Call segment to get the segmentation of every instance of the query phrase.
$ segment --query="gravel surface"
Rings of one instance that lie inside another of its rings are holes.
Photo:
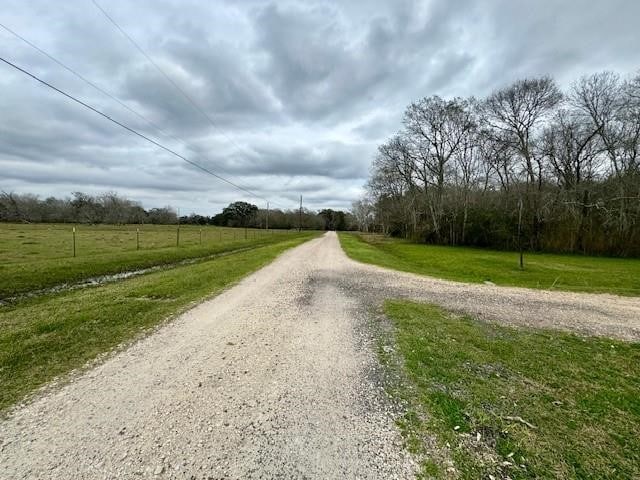
[[[417,465],[404,449],[394,421],[399,411],[385,394],[371,336],[368,311],[387,297],[403,297],[433,302],[457,310],[508,323],[552,327],[631,340],[640,338],[640,300],[613,296],[563,293],[456,283],[392,271],[353,262],[341,251],[336,235],[331,233],[284,253],[277,260],[214,299],[201,304],[173,322],[68,383],[14,410],[0,425],[0,479],[76,479],[151,478],[201,479],[234,478],[413,478]]]

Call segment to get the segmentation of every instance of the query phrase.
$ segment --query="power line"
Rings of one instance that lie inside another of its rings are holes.
[[[96,90],[114,101],[146,123],[166,137],[183,144],[187,148],[197,155],[201,156],[190,144],[183,139],[167,132],[155,123],[143,115],[132,108],[112,94],[102,88],[78,72],[28,40],[4,24],[0,23],[0,27],[2,28],[34,49],[81,80],[89,85]],[[233,184],[235,187],[248,192],[249,190],[237,185]],[[207,171],[218,178],[223,179],[219,175],[212,172]],[[259,195],[252,193],[252,196],[262,199]]]
[[[192,161],[180,154],[143,134],[121,122],[111,117],[105,113],[38,77],[34,74],[26,70],[6,59],[0,56],[1,61],[28,76],[45,86],[59,93],[69,99],[79,104],[135,135],[172,154],[187,163],[229,184],[242,191],[262,200],[267,201],[267,199],[245,188],[240,186],[208,169]]]
[[[0,22],[0,27],[5,30],[57,64],[104,95],[115,101],[123,107],[162,133],[168,136],[162,129],[144,116],[133,109],[113,95],[103,89],[85,77],[75,70],[63,63],[53,56],[5,25]]]
[[[119,32],[146,58],[156,69],[189,103],[197,111],[212,125],[215,130],[223,136],[240,151],[244,149],[221,130],[209,115],[197,104],[193,98],[189,95],[162,69],[146,52],[99,4],[96,0],[92,0],[92,2],[96,7]]]
[[[214,120],[196,103],[194,99],[181,88],[149,55],[135,40],[132,36],[128,34],[102,6],[96,0],[92,0],[93,4],[118,31],[148,60],[173,88],[174,88],[187,100],[189,104],[205,118],[219,134],[220,134],[240,152],[252,154],[242,147],[232,138],[219,128]]]

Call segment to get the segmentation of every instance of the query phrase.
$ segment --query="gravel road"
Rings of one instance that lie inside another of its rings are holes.
[[[63,386],[44,393],[31,403],[19,407],[0,423],[0,479],[86,479],[147,478],[203,479],[232,478],[414,478],[415,462],[405,450],[394,422],[398,410],[385,395],[368,325],[370,309],[387,297],[403,297],[435,302],[449,308],[508,323],[545,326],[631,340],[640,338],[640,303],[637,299],[461,284],[381,269],[349,260],[341,250],[335,233],[331,233],[284,253],[276,261],[210,301],[206,301],[164,327]]]

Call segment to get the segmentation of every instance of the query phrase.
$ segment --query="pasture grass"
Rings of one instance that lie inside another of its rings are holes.
[[[491,282],[497,285],[598,293],[607,293],[630,296],[640,296],[640,259],[628,259],[540,253],[525,253],[525,269],[519,269],[518,252],[499,251],[474,248],[439,246],[412,243],[379,235],[342,234],[339,238],[346,254],[355,260],[394,269],[451,280],[476,283]]]
[[[0,299],[67,283],[73,283],[88,278],[178,262],[183,260],[209,256],[249,246],[264,245],[279,241],[290,233],[282,231],[248,230],[238,229],[216,227],[180,226],[180,246],[176,247],[177,231],[176,225],[76,226],[76,257],[72,257],[72,225],[54,224],[0,224]],[[136,228],[140,228],[139,251],[136,245]]]
[[[186,309],[195,302],[216,293],[273,260],[280,253],[313,237],[313,232],[282,237],[275,243],[177,268],[156,272],[106,285],[28,299],[0,307],[0,410],[5,409],[45,383],[78,367],[116,346],[133,338],[169,317]]]
[[[386,315],[392,320],[395,346],[405,384],[394,391],[411,406],[398,424],[415,451],[428,453],[428,444],[424,439],[435,434],[439,447],[447,450],[462,479],[495,478],[532,479],[617,479],[640,478],[640,345],[602,338],[585,338],[555,331],[505,327],[446,312],[436,306],[400,301],[386,301],[384,308]],[[423,477],[450,478],[446,463],[435,461],[433,455],[424,458]],[[380,348],[383,361],[389,364],[389,349]]]

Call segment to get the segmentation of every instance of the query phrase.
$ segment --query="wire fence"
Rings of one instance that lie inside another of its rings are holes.
[[[131,251],[141,252],[156,249],[169,248],[192,249],[206,249],[222,243],[235,242],[241,243],[252,242],[276,235],[285,235],[294,230],[284,230],[183,225],[110,225],[30,224],[0,224],[0,261],[9,262],[17,262],[43,259],[86,256]]]

